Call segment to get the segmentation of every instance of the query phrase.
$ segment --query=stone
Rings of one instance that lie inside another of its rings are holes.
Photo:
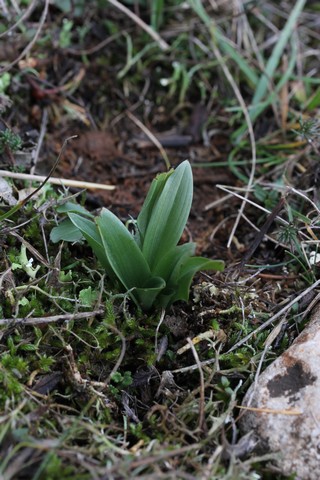
[[[318,305],[312,315],[309,324],[297,338],[292,345],[263,372],[249,389],[244,398],[242,406],[249,408],[241,411],[240,428],[244,434],[253,432],[256,440],[256,451],[260,453],[275,453],[274,463],[279,471],[284,475],[296,475],[295,479],[308,480],[319,480],[320,476],[320,309]]]

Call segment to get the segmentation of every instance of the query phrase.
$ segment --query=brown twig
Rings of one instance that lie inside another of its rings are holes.
[[[167,168],[169,170],[171,166],[170,162],[165,150],[158,139],[141,121],[134,115],[129,111],[131,110],[127,110],[126,114],[145,134],[151,141],[159,150],[163,158]]]
[[[247,342],[250,338],[263,330],[273,323],[276,320],[287,312],[293,305],[299,301],[306,295],[320,285],[320,279],[319,279],[309,287],[283,307],[283,308],[261,325],[230,348],[226,353],[229,353],[235,350]]]
[[[198,367],[200,379],[200,386],[199,409],[199,427],[200,431],[204,431],[205,425],[205,385],[203,372],[200,360],[198,354],[192,341],[190,338],[187,338],[187,341],[193,354],[195,360]]]
[[[102,315],[105,311],[102,309],[86,312],[73,313],[61,315],[56,315],[45,317],[40,317],[18,318],[14,318],[0,319],[0,325],[16,325],[20,324],[25,325],[33,325],[53,323],[55,322],[62,321],[79,320],[96,316]]]
[[[43,112],[41,123],[40,133],[38,142],[34,153],[33,162],[32,168],[31,168],[29,173],[34,174],[38,161],[40,152],[42,146],[46,131],[48,116],[48,112],[46,108],[45,108]]]
[[[286,194],[280,200],[273,209],[265,222],[256,236],[254,240],[245,254],[242,258],[239,268],[242,270],[247,262],[248,262],[254,253],[269,230],[272,224],[275,220],[284,206],[286,199]]]
[[[110,325],[105,326],[110,329],[120,337],[122,344],[120,353],[118,359],[106,381],[108,385],[111,381],[113,376],[118,370],[122,362],[125,355],[126,349],[126,340],[122,333],[114,326]]]
[[[114,41],[118,38],[124,33],[120,32],[119,32],[110,36],[109,36],[94,46],[86,49],[77,50],[72,48],[67,48],[66,51],[69,54],[77,56],[90,55],[95,53],[110,43]]]
[[[97,183],[81,181],[82,180],[74,180],[62,178],[52,177],[48,177],[37,175],[25,174],[0,170],[0,177],[6,177],[14,179],[26,180],[33,181],[50,183],[51,184],[69,187],[87,189],[93,189],[114,190],[116,187],[113,185],[108,185]],[[42,184],[37,191],[41,188],[44,184]]]
[[[71,136],[64,140],[64,142],[57,159],[56,160],[48,175],[45,177],[40,185],[26,197],[18,202],[16,205],[7,212],[0,216],[0,221],[7,219],[10,217],[26,204],[30,199],[36,195],[49,180],[51,176],[55,170],[59,162],[66,147],[67,143],[70,139],[76,138],[76,136]],[[14,178],[17,174],[12,173],[4,171],[0,171],[0,175],[8,177],[8,176]]]
[[[169,49],[170,48],[168,44],[163,40],[157,32],[156,32],[142,20],[138,16],[125,6],[117,0],[108,0],[112,5],[124,13],[130,18],[140,27],[148,33],[158,44],[160,48],[164,51]]]

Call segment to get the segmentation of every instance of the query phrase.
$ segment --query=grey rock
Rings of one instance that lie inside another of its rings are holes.
[[[253,409],[244,411],[240,421],[240,428],[245,433],[254,432],[259,453],[276,453],[275,460],[277,468],[285,475],[296,474],[296,479],[307,480],[319,480],[320,476],[320,307],[317,307],[313,313],[309,324],[289,348],[266,369],[249,389],[243,401],[243,405]]]

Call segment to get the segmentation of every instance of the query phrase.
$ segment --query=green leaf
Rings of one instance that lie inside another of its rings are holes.
[[[203,270],[209,270],[222,271],[224,268],[224,262],[219,260],[212,260],[207,258],[201,257],[192,257],[188,258],[181,268],[178,289],[175,295],[172,297],[171,302],[172,303],[178,300],[183,300],[187,301],[189,297],[189,293],[192,280],[194,276],[198,271]]]
[[[166,281],[166,286],[157,298],[157,306],[165,307],[169,304],[171,304],[171,300],[177,291],[179,284],[181,266],[185,260],[195,254],[195,243],[188,243],[187,244],[176,246],[161,258],[154,270],[153,274],[160,276]]]
[[[308,111],[312,111],[320,106],[320,87],[318,87],[318,88],[309,101],[308,99],[307,107],[306,107]]]
[[[152,273],[162,276],[166,281],[166,286],[156,301],[159,306],[166,307],[174,302],[178,300],[188,300],[190,286],[194,275],[200,270],[223,270],[224,266],[223,262],[200,257],[194,257],[196,243],[189,243],[177,246],[165,255],[159,263],[157,269]]]
[[[95,303],[97,299],[98,295],[98,293],[89,286],[88,288],[84,289],[82,289],[79,293],[79,299],[82,306],[88,307],[92,307]]]
[[[190,212],[193,193],[192,173],[190,163],[184,160],[168,178],[159,196],[155,202],[152,209],[152,213],[147,224],[142,249],[143,254],[151,269],[158,264],[159,260],[178,243],[186,224]]]
[[[0,76],[0,94],[4,95],[6,90],[10,85],[11,81],[11,75],[7,72],[4,73],[4,74]]]
[[[137,219],[137,228],[138,230],[136,236],[137,242],[141,249],[143,244],[148,224],[153,213],[153,209],[158,201],[161,194],[169,177],[169,176],[173,174],[174,170],[171,170],[168,172],[160,174],[153,180],[147,195]]]
[[[195,243],[185,243],[187,244],[179,245],[174,247],[170,250],[161,258],[160,258],[158,263],[152,271],[153,275],[159,276],[165,279],[168,286],[178,280],[177,276],[177,272],[179,272],[182,263],[185,258],[193,256],[195,252]]]
[[[90,218],[94,218],[94,216],[83,207],[81,205],[71,202],[68,201],[58,207],[57,208],[57,212],[62,213],[76,213],[81,214]]]
[[[158,296],[166,287],[166,283],[163,278],[158,277],[152,277],[145,287],[146,288],[137,288],[132,292],[134,297],[138,301],[138,305],[144,310],[150,310]]]
[[[104,207],[100,215],[96,221],[106,255],[113,270],[126,289],[129,290],[135,287],[140,288],[144,288],[151,277],[151,271],[146,261],[133,236],[116,216]]]
[[[80,230],[73,224],[69,218],[63,220],[60,224],[52,229],[50,233],[50,238],[53,243],[58,243],[56,242],[62,241],[77,242],[84,238]]]
[[[81,232],[91,247],[94,253],[105,270],[110,278],[115,279],[115,275],[108,260],[98,229],[94,222],[75,213],[68,213],[69,217],[71,221]]]

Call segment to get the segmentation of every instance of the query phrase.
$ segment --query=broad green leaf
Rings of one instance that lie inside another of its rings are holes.
[[[152,271],[153,275],[159,276],[165,279],[168,286],[176,282],[182,263],[186,257],[190,257],[194,255],[195,251],[195,243],[185,243],[187,244],[179,245],[174,247],[161,258],[158,263]]]
[[[83,289],[79,292],[79,300],[82,306],[91,307],[93,307],[97,299],[98,295],[97,291],[93,290],[91,286],[87,287],[89,288]]]
[[[158,277],[154,277],[150,279],[150,280],[144,288],[138,288],[132,291],[132,295],[137,302],[140,307],[145,310],[150,310],[159,294],[164,290],[166,286],[166,282],[162,278]]]
[[[141,251],[135,241],[132,235],[115,215],[107,209],[103,208],[100,216],[96,218],[96,221],[106,255],[113,270],[121,282],[127,290],[134,288],[144,288],[151,277],[150,269]]]
[[[94,222],[75,213],[68,213],[69,217],[72,222],[81,232],[89,244],[102,266],[106,271],[109,277],[113,279],[116,277],[109,262],[97,227]]]
[[[187,244],[176,246],[160,259],[157,265],[152,273],[164,279],[166,283],[165,287],[158,297],[156,302],[158,306],[166,307],[176,292],[178,287],[181,267],[186,258],[192,256],[195,251],[195,243],[187,243]]]
[[[73,224],[69,218],[64,219],[59,225],[53,228],[50,233],[50,240],[54,243],[61,241],[76,242],[82,240],[83,236],[80,230]]]
[[[64,204],[57,207],[57,212],[62,213],[74,213],[81,214],[90,218],[94,218],[95,217],[82,206],[78,204],[69,201],[65,203]]]
[[[153,213],[153,210],[157,202],[170,175],[175,171],[171,170],[168,172],[160,174],[153,180],[147,195],[137,219],[137,241],[141,249],[143,244],[147,227],[149,223],[151,217]]]
[[[209,270],[222,271],[224,268],[224,262],[219,260],[212,260],[207,258],[201,257],[192,257],[188,258],[181,268],[178,289],[173,297],[172,296],[171,303],[172,303],[178,300],[183,300],[187,301],[189,297],[189,293],[192,280],[194,276],[198,271],[203,270]]]
[[[189,161],[184,161],[168,178],[162,191],[152,210],[152,214],[147,225],[142,248],[143,254],[151,269],[156,265],[161,258],[177,244],[182,234],[189,215],[192,201],[193,192],[192,171]]]
[[[166,288],[159,294],[156,300],[156,303],[157,307],[166,308],[172,304],[173,302],[173,298],[176,293],[176,291],[172,289],[171,290]]]
[[[157,303],[159,306],[166,307],[175,301],[180,300],[187,300],[188,298],[190,286],[194,275],[200,270],[223,270],[224,264],[220,261],[216,261],[201,257],[194,257],[195,247],[195,243],[188,243],[186,244],[177,246],[162,259],[154,273],[165,278],[166,282],[166,287],[161,293],[157,299]],[[167,274],[165,274],[166,268],[168,268]]]

